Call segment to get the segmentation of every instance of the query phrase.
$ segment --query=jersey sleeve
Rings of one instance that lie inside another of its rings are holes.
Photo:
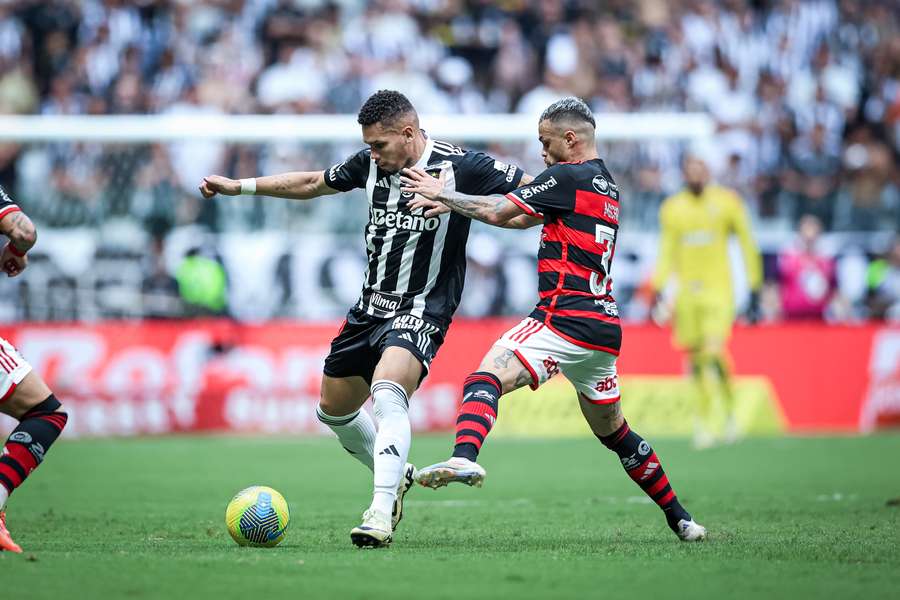
[[[20,211],[21,210],[13,201],[2,187],[0,187],[0,219],[11,213]]]
[[[325,171],[325,183],[333,189],[344,192],[359,188],[364,188],[369,174],[370,164],[370,155],[368,150],[362,150],[352,155],[342,162],[334,165]]]
[[[503,163],[484,153],[468,151],[456,164],[457,189],[463,193],[473,195],[505,194],[515,189],[519,185],[524,171],[515,165]]]
[[[569,177],[560,165],[554,165],[539,174],[533,181],[506,194],[507,198],[516,204],[531,216],[540,217],[554,216],[573,211],[575,207],[575,193]]]

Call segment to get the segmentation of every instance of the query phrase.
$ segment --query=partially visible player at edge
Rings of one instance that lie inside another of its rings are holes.
[[[10,496],[39,465],[66,425],[68,417],[61,404],[40,376],[33,372],[31,366],[7,340],[0,338],[0,412],[16,419],[20,422],[7,439],[0,456],[0,550],[22,553],[22,549],[13,540],[6,526],[5,507]],[[0,256],[0,267],[10,278],[20,275],[28,265],[27,252],[35,245],[36,231],[32,222],[0,187],[0,232],[9,239]]]
[[[400,192],[399,169],[414,166],[430,172],[444,171],[449,186],[474,194],[506,193],[516,188],[526,176],[517,167],[503,164],[482,153],[465,151],[449,143],[433,140],[420,129],[417,113],[407,98],[398,92],[382,90],[369,97],[358,114],[364,142],[369,146],[325,171],[295,172],[238,181],[215,175],[206,177],[200,187],[203,195],[252,193],[294,199],[307,199],[357,188],[365,188],[369,203],[369,222],[365,230],[368,270],[359,301],[349,312],[325,362],[320,404],[317,409],[318,419],[333,430],[344,448],[374,473],[374,497],[359,526],[351,529],[351,540],[359,547],[387,546],[401,517],[403,496],[412,484],[416,469],[406,462],[410,446],[409,398],[422,381],[444,337],[460,298],[465,274],[465,246],[471,220],[450,212],[426,216],[409,207],[414,195]],[[371,393],[377,427],[367,412],[360,410]],[[505,224],[515,228],[516,221]]]
[[[528,384],[535,389],[558,372],[563,372],[576,388],[581,409],[595,436],[618,456],[626,472],[663,511],[669,526],[684,541],[702,540],[707,533],[680,504],[654,450],[626,422],[621,412],[616,363],[622,339],[616,304],[612,296],[611,264],[615,249],[619,212],[618,189],[596,150],[594,117],[585,102],[570,97],[554,103],[541,114],[538,131],[547,168],[531,183],[504,195],[464,195],[416,168],[403,170],[403,189],[440,202],[460,214],[494,225],[525,217],[533,224],[544,223],[538,258],[540,300],[530,316],[504,334],[483,358],[479,369],[465,380],[452,458],[419,470],[417,479],[422,485],[435,488],[457,482],[480,486],[487,472],[475,460],[497,417],[499,396]],[[413,203],[418,206],[434,206],[426,200]]]
[[[694,446],[699,449],[714,445],[721,429],[714,409],[717,399],[721,399],[725,414],[724,441],[734,441],[739,434],[734,412],[735,404],[731,361],[727,347],[735,315],[735,304],[728,243],[733,234],[739,242],[751,294],[747,315],[751,322],[757,320],[759,288],[762,282],[762,260],[750,229],[750,222],[740,197],[731,189],[711,184],[708,167],[700,158],[688,155],[683,161],[683,170],[686,188],[665,200],[660,209],[661,239],[657,265],[653,280],[656,297],[653,313],[661,321],[662,294],[673,275],[677,285],[673,318],[673,343],[688,355],[695,392],[695,423]]]

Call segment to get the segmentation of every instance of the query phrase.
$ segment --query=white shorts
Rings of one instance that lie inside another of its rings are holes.
[[[6,401],[14,392],[17,386],[32,369],[31,365],[27,362],[15,348],[5,339],[0,336],[0,403]]]
[[[615,355],[601,351],[585,348],[572,343],[559,336],[543,323],[528,317],[504,334],[495,344],[514,352],[517,357],[530,372],[533,380],[530,388],[535,389],[556,374],[562,372],[578,391],[594,404],[612,404],[620,399]]]

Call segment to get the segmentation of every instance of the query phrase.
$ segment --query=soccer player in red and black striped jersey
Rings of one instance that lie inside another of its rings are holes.
[[[9,497],[41,462],[66,425],[68,417],[62,406],[42,379],[34,372],[29,364],[7,340],[0,338],[0,412],[16,419],[20,422],[7,439],[0,455],[0,551],[23,552],[12,539],[5,523],[5,506]],[[34,224],[0,187],[0,233],[9,238],[0,255],[0,269],[10,277],[18,276],[28,265],[27,253],[37,240]]]
[[[533,389],[562,371],[577,390],[581,409],[594,434],[605,446],[617,454],[626,472],[664,512],[668,525],[683,541],[703,540],[707,530],[695,522],[679,502],[653,448],[627,425],[621,411],[616,362],[621,343],[621,332],[610,272],[618,230],[620,193],[596,150],[594,117],[586,104],[577,98],[566,98],[551,105],[539,119],[539,136],[547,169],[526,185],[504,195],[476,196],[459,193],[444,185],[442,179],[415,168],[403,170],[404,191],[420,194],[414,205],[437,211],[436,201],[467,217],[503,227],[544,224],[538,253],[539,301],[530,316],[502,336],[485,356],[478,371],[466,378],[458,419],[453,458],[420,470],[417,479],[422,485],[437,488],[456,481],[480,487],[486,472],[475,460],[497,417],[499,396],[529,384]]]

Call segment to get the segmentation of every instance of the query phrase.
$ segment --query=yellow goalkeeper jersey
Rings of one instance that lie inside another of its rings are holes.
[[[749,220],[740,197],[732,189],[708,184],[699,196],[686,189],[666,199],[660,208],[661,244],[653,285],[657,292],[664,288],[673,273],[677,279],[678,293],[726,301],[733,297],[732,281],[728,251],[728,242],[731,235],[736,235],[741,247],[743,262],[751,289],[756,290],[761,286],[762,268],[760,253],[750,230]]]

